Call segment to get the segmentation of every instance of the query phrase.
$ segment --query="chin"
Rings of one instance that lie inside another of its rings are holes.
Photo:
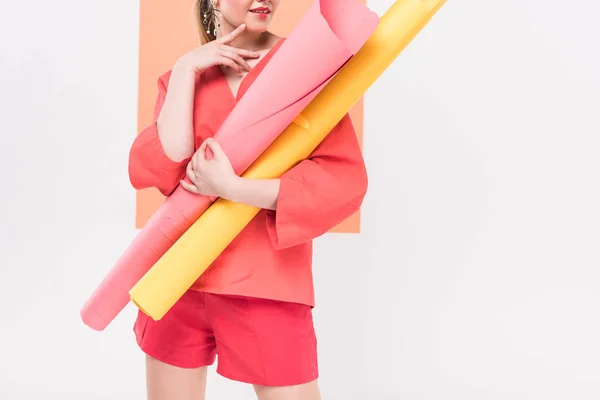
[[[257,33],[261,33],[267,31],[269,27],[270,23],[272,19],[272,14],[261,15],[250,13],[244,20],[248,30]]]
[[[254,22],[245,22],[247,29],[249,32],[258,33],[263,33],[267,31],[269,26],[269,24],[263,23],[258,24]]]

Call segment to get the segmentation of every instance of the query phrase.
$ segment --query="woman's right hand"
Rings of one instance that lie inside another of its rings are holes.
[[[251,68],[245,59],[248,58],[257,58],[261,55],[258,52],[236,48],[229,44],[238,37],[246,28],[245,24],[242,24],[233,31],[226,35],[194,49],[183,55],[177,62],[191,69],[195,72],[199,72],[215,65],[222,65],[231,68],[239,73],[250,70]]]

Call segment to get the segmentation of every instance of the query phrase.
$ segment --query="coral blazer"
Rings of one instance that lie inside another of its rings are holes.
[[[213,293],[239,295],[300,303],[314,306],[314,294],[312,270],[312,240],[327,232],[359,209],[367,189],[367,173],[356,134],[348,114],[346,114],[308,159],[302,161],[282,176],[276,210],[261,210],[251,222],[197,280],[191,289]],[[158,96],[155,107],[153,123],[141,131],[132,144],[129,157],[129,175],[131,183],[135,189],[154,187],[168,197],[184,177],[188,159],[176,163],[166,155],[159,140],[156,122],[166,96],[171,70],[158,78]],[[213,136],[235,105],[280,46],[281,41],[244,77],[235,99],[219,66],[212,67],[198,74],[196,82],[193,119],[196,150],[206,138]]]

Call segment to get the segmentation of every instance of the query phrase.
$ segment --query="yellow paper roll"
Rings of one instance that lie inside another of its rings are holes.
[[[359,51],[332,79],[300,114],[242,176],[252,179],[278,178],[299,162],[307,158],[335,126],[429,21],[446,0],[397,0],[381,18],[378,28]],[[198,278],[259,212],[259,208],[219,199],[195,222],[130,291],[131,300],[140,309],[154,320],[160,320]]]

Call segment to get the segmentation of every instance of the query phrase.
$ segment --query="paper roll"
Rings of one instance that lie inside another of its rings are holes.
[[[246,172],[243,176],[250,179],[264,179],[279,177],[299,162],[308,157],[334,127],[429,21],[446,0],[397,0],[381,19],[378,28],[353,58],[346,64],[301,113],[299,117],[286,129]],[[261,209],[247,205],[219,199],[198,219],[130,291],[131,298],[135,305],[154,320],[160,320],[198,278],[256,215]]]

